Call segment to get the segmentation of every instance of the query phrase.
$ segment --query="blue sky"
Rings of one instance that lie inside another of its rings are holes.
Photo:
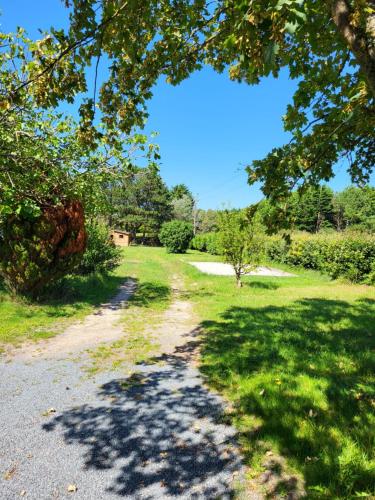
[[[162,161],[161,174],[169,186],[179,183],[185,183],[197,197],[202,208],[220,208],[223,204],[233,207],[243,207],[262,198],[259,186],[248,186],[244,166],[253,160],[261,158],[274,147],[284,144],[289,137],[283,132],[281,118],[294,91],[296,83],[289,80],[285,71],[278,80],[271,78],[264,79],[259,86],[251,86],[231,82],[226,74],[220,75],[207,68],[193,75],[176,88],[160,81],[154,90],[154,96],[149,105],[150,117],[146,128],[146,132],[155,131],[159,133],[157,140],[161,148]],[[59,27],[67,25],[67,12],[60,0],[0,0],[0,30],[12,32],[18,25],[25,27],[32,38],[39,38],[38,28],[47,29],[52,25]],[[343,166],[338,166],[336,177],[330,184],[333,189],[341,190],[351,182]]]

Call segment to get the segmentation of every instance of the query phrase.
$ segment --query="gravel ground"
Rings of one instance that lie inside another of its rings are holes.
[[[233,276],[235,275],[233,267],[230,264],[217,262],[191,262],[189,263],[199,270],[207,274],[227,276]],[[296,275],[276,269],[268,267],[263,266],[259,266],[253,271],[244,274],[251,276],[258,276],[281,277],[295,277]]]
[[[59,498],[94,499],[114,499],[120,497],[127,499],[231,499],[233,483],[242,478],[243,470],[233,428],[219,422],[223,409],[223,401],[205,388],[198,371],[191,362],[190,355],[194,348],[193,336],[181,328],[179,335],[186,337],[186,343],[159,355],[152,363],[126,367],[120,372],[105,372],[89,378],[84,373],[85,353],[74,348],[71,357],[62,351],[59,357],[51,347],[31,359],[16,355],[0,363],[0,498],[5,500],[23,497],[37,500]],[[174,326],[178,332],[178,318],[173,314]],[[49,346],[58,340],[50,339]],[[109,337],[112,327],[107,325]],[[101,335],[104,341],[106,332]]]

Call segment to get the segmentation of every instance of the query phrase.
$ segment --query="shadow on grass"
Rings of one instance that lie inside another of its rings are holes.
[[[98,306],[103,302],[114,296],[119,288],[128,278],[109,274],[93,274],[86,276],[67,276],[55,284],[48,286],[37,302],[41,304],[54,306],[77,305],[82,302],[82,307],[86,305]]]
[[[132,305],[139,307],[148,307],[156,302],[162,303],[167,301],[170,299],[172,292],[171,287],[163,284],[150,282],[137,283],[137,280],[134,280],[137,284],[135,292],[130,301]]]
[[[268,442],[285,457],[294,467],[302,472],[307,486],[320,492],[320,498],[348,498],[356,492],[373,492],[375,488],[374,459],[375,426],[374,355],[375,301],[370,299],[357,300],[354,304],[339,300],[305,299],[293,303],[290,307],[267,307],[256,309],[241,307],[231,307],[224,312],[219,321],[206,321],[202,323],[204,333],[202,346],[203,364],[202,369],[212,384],[220,389],[227,389],[236,403],[249,464],[263,460]]]
[[[66,444],[81,446],[85,468],[91,470],[114,470],[108,478],[109,484],[101,483],[108,493],[129,498],[208,498],[231,498],[230,482],[234,471],[239,470],[241,465],[238,455],[230,448],[234,443],[235,435],[234,430],[226,426],[217,426],[217,421],[222,412],[222,407],[218,398],[205,389],[185,361],[173,354],[163,358],[164,365],[149,368],[125,378],[113,379],[103,385],[97,395],[97,402],[83,405],[64,412],[42,427],[48,432],[62,431]],[[205,419],[198,431],[193,429],[198,419]],[[97,498],[101,497],[102,491],[96,491]]]
[[[280,285],[277,284],[273,282],[259,281],[254,281],[250,280],[252,281],[246,281],[242,284],[253,289],[268,290],[276,290],[280,288]]]
[[[49,289],[40,300],[39,304],[47,305],[52,307],[48,315],[60,317],[64,315],[64,310],[63,306],[72,306],[77,310],[82,309],[90,305],[95,307],[112,308],[123,307],[122,301],[127,300],[129,306],[144,307],[149,307],[156,303],[162,303],[170,299],[171,292],[170,287],[156,283],[148,282],[139,283],[139,280],[133,278],[110,275],[92,275],[86,277],[74,276],[68,277],[59,283],[53,289]],[[67,310],[66,315],[72,314]]]

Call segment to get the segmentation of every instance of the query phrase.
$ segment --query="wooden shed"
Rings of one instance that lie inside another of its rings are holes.
[[[119,230],[112,230],[110,236],[110,237],[117,247],[118,246],[129,246],[131,242],[131,234],[128,232],[123,231]]]

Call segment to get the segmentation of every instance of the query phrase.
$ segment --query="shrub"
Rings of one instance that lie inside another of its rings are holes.
[[[96,272],[103,273],[107,272],[113,269],[119,264],[121,257],[121,252],[120,248],[116,247],[109,237],[109,231],[107,226],[101,223],[92,221],[86,224],[86,229],[88,236],[87,248],[80,263],[75,270],[75,274],[85,275]]]
[[[275,236],[266,239],[266,246],[265,248],[267,257],[271,260],[274,260],[280,262],[285,262],[286,255],[287,253],[288,247],[287,243],[284,238]]]
[[[360,282],[365,281],[371,275],[375,260],[375,240],[363,238],[351,238],[343,240],[334,240],[328,244],[324,261],[322,267],[331,277],[336,278],[341,276],[353,282]]]
[[[325,272],[334,279],[342,277],[353,282],[364,282],[370,284],[374,283],[375,257],[375,239],[367,235],[352,233],[348,235],[331,234],[321,235],[307,235],[302,233],[294,236],[290,245],[286,244],[285,240],[280,236],[268,238],[266,249],[267,257],[271,260],[318,270]]]
[[[0,274],[3,278],[6,285],[12,292],[28,295],[35,298],[39,296],[47,285],[56,281],[70,272],[79,262],[86,247],[86,232],[84,226],[84,211],[82,205],[79,201],[68,201],[63,204],[42,209],[41,215],[37,217],[30,217],[26,215],[13,215],[3,218],[0,233]]]
[[[224,251],[222,246],[220,233],[216,232],[214,233],[208,233],[207,236],[207,242],[206,244],[207,248],[207,252],[213,255],[223,255]]]
[[[183,221],[175,220],[173,221],[164,223],[159,234],[160,241],[166,248],[169,253],[185,253],[188,248],[191,241],[193,237],[193,229],[191,224]]]
[[[191,248],[200,251],[209,253],[213,255],[222,255],[223,251],[222,247],[220,243],[220,235],[216,231],[211,233],[207,233],[196,235],[191,242]]]
[[[324,239],[303,238],[292,241],[291,245],[287,248],[287,252],[284,261],[288,264],[300,266],[309,269],[321,269],[324,262],[327,243]]]
[[[207,250],[207,234],[197,234],[191,241],[190,246],[191,248],[202,252],[206,252]]]

